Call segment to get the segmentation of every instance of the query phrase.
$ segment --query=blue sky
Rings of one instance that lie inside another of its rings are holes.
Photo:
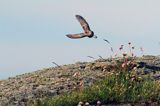
[[[160,49],[160,44],[158,44],[160,37],[160,0],[131,0],[133,1],[125,0],[100,0],[102,1],[94,0],[78,0],[80,1],[70,0],[65,1],[63,0],[7,0],[1,0],[0,3],[0,69],[1,74],[0,79],[6,78],[12,76],[23,73],[29,72],[48,67],[54,66],[51,62],[53,61],[59,64],[66,64],[73,63],[79,61],[88,61],[92,60],[86,57],[89,55],[98,58],[98,54],[104,57],[109,57],[111,53],[108,46],[101,40],[104,38],[109,40],[113,44],[114,49],[118,49],[121,44],[126,45],[129,41],[133,43],[136,49],[135,50],[137,54],[140,54],[139,48],[142,47],[145,49],[144,53],[147,54],[159,55]],[[90,39],[72,40],[65,37],[66,34],[71,33],[78,33],[83,31],[75,17],[75,13],[81,15],[89,22],[91,28],[100,39]]]

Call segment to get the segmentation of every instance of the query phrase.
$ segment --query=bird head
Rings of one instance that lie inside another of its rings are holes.
[[[98,38],[94,33],[92,30],[91,32],[93,36],[93,38],[97,39]]]
[[[98,38],[95,34],[93,37],[93,38],[97,39]]]

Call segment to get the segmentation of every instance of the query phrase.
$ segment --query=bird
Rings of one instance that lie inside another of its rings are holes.
[[[75,15],[76,19],[78,20],[84,31],[83,33],[73,34],[67,34],[66,36],[69,38],[73,39],[77,39],[86,37],[90,38],[94,37],[92,38],[97,38],[97,37],[94,33],[90,28],[88,23],[87,22],[83,17],[79,15]]]

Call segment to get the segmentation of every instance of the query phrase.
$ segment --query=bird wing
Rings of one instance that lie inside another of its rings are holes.
[[[73,39],[77,39],[82,38],[87,36],[83,33],[78,33],[80,34],[67,34],[66,36],[69,38]]]
[[[90,31],[90,29],[89,25],[83,17],[79,15],[76,15],[77,20],[79,21],[84,31],[86,32]]]

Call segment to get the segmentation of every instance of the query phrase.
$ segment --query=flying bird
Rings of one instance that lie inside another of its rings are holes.
[[[86,37],[93,38],[91,37],[97,38],[97,36],[93,34],[95,33],[90,29],[89,25],[85,19],[81,16],[79,15],[75,15],[76,19],[78,20],[82,27],[84,31],[83,33],[75,34],[67,34],[66,36],[72,39],[77,39]]]

